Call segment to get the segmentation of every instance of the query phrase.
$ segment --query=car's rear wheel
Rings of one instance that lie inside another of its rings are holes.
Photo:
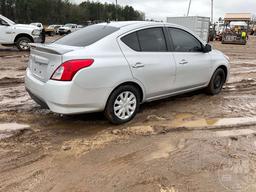
[[[16,43],[17,48],[22,51],[28,51],[30,48],[29,42],[30,44],[32,42],[29,38],[25,37],[22,37],[18,38],[18,39]]]
[[[120,124],[125,123],[133,119],[138,111],[139,110],[140,102],[140,95],[139,91],[136,87],[129,85],[119,86],[116,90],[113,91],[108,100],[107,103],[104,113],[106,117],[111,123],[116,124]]]
[[[211,95],[215,95],[220,93],[226,80],[226,76],[225,72],[222,68],[218,68],[213,75],[211,80],[207,88],[206,89],[206,93]]]

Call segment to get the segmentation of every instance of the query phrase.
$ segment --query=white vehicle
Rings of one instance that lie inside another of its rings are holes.
[[[42,28],[44,28],[42,23],[31,23],[30,25],[36,26],[37,27],[42,30],[44,29]]]
[[[49,35],[50,36],[54,36],[52,35],[58,34],[58,30],[61,26],[62,28],[62,25],[50,25],[45,29],[45,33]]]
[[[37,44],[32,44],[30,59],[25,78],[25,85],[32,98],[41,105],[48,107],[51,111],[62,114],[74,114],[103,111],[108,119],[113,123],[118,124],[127,122],[135,116],[141,103],[159,99],[204,88],[208,94],[214,95],[220,93],[224,84],[228,80],[229,70],[229,58],[219,51],[214,50],[191,31],[184,27],[173,24],[149,22],[135,22],[123,22],[103,23],[89,26],[47,45]]]
[[[0,15],[0,44],[7,45],[14,45],[20,50],[21,50],[25,51],[30,49],[29,43],[39,43],[43,42],[43,39],[41,34],[41,30],[37,27],[32,25],[16,24],[12,21],[4,16]]]
[[[60,35],[67,34],[71,33],[78,30],[79,29],[77,24],[67,24],[63,26],[58,29],[58,32]]]
[[[84,28],[84,26],[82,25],[78,25],[77,28],[80,29]]]

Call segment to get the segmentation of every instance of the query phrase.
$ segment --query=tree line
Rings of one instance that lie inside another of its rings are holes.
[[[137,11],[133,7],[129,6],[117,6],[117,8],[115,4],[104,3],[89,1],[85,1],[79,4],[72,3],[68,0],[0,0],[0,14],[1,14],[13,20],[18,23],[23,23],[40,22],[44,24],[61,24],[70,23],[85,24],[89,21],[94,22],[106,21],[108,20],[112,21],[116,19],[120,21],[135,20],[144,20],[144,13]]]

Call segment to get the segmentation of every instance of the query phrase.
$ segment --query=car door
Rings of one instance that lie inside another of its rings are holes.
[[[173,84],[175,79],[175,62],[170,54],[169,54],[165,35],[164,34],[164,29],[161,27],[153,27],[139,30],[131,33],[120,38],[120,46],[124,55],[130,66],[134,78],[141,82],[144,86],[146,93],[146,98],[148,99],[156,97],[163,95],[167,93],[173,88]]]
[[[172,28],[168,28],[168,29],[173,49],[173,55],[175,59],[177,68],[175,84],[175,88],[177,91],[197,87],[203,86],[209,81],[211,69],[212,68],[211,57],[209,53],[203,53],[203,46],[201,42],[194,36],[190,33],[182,29],[176,28]]]
[[[9,26],[6,26],[9,24],[7,23],[3,20],[0,18],[0,43],[6,43],[10,42],[8,40],[9,38],[8,37],[9,35],[7,34],[7,30]]]

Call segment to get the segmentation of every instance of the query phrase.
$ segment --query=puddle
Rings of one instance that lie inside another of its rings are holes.
[[[161,142],[157,143],[157,150],[153,152],[146,157],[146,161],[149,161],[162,158],[168,158],[170,155],[172,153],[183,148],[184,148],[185,144],[185,139],[181,139],[180,141],[176,142],[175,142],[171,139],[170,138],[166,138],[166,139],[161,140]]]
[[[171,126],[175,128],[183,127],[188,128],[194,128],[213,127],[217,127],[234,126],[251,125],[256,124],[256,117],[244,117],[242,118],[226,118],[220,119],[216,118],[210,119],[199,119],[187,121],[184,121],[184,118],[176,118],[172,123],[171,121]],[[186,117],[188,117],[187,115]]]

